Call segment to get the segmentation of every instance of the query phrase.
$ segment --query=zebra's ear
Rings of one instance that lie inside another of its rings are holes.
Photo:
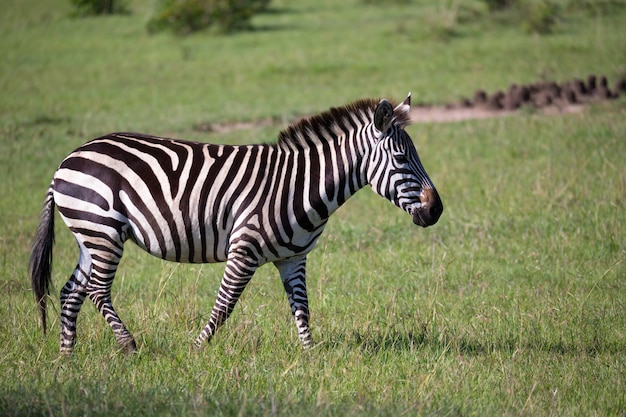
[[[403,128],[410,124],[411,119],[410,115],[411,103],[411,93],[409,93],[406,99],[401,103],[395,107],[394,112],[394,121],[399,127]]]
[[[391,125],[393,117],[394,110],[390,102],[385,99],[382,99],[377,106],[375,110],[374,117],[374,125],[378,131],[383,132],[387,131]]]
[[[394,109],[394,113],[397,115],[405,113],[406,114],[410,113],[411,101],[411,93],[409,93],[406,99]]]

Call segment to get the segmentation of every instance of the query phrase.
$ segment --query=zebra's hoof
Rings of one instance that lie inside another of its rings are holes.
[[[121,351],[126,354],[133,354],[137,352],[138,350],[137,346],[134,340],[132,339],[126,342],[127,343],[120,344],[121,347]]]
[[[207,342],[203,341],[205,340],[196,339],[192,344],[193,350],[199,352],[197,351],[201,351]]]
[[[309,338],[302,340],[302,345],[304,350],[308,350],[312,348],[314,344],[313,340],[309,335]]]

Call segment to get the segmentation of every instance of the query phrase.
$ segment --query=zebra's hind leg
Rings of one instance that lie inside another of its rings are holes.
[[[310,348],[313,344],[313,340],[309,330],[309,316],[308,299],[306,287],[306,256],[302,256],[274,262],[274,264],[279,271],[291,308],[292,313],[294,316],[299,336],[304,348]]]
[[[60,352],[67,355],[71,354],[75,345],[77,317],[87,294],[113,330],[120,346],[126,351],[132,352],[136,350],[136,345],[132,336],[127,330],[112,306],[110,290],[115,271],[111,272],[110,278],[103,278],[92,272],[91,278],[79,264],[72,275],[61,291],[60,295],[61,313]]]
[[[195,348],[201,348],[204,342],[209,342],[217,330],[226,320],[232,312],[238,300],[257,268],[256,264],[250,262],[250,260],[232,258],[227,261],[226,266],[215,303],[208,323],[194,342]]]
[[[138,350],[134,339],[123,323],[114,309],[112,304],[111,293],[111,288],[119,260],[119,259],[106,261],[98,268],[94,268],[102,272],[93,272],[87,288],[87,294],[112,329],[117,340],[121,348],[126,352],[131,353]]]
[[[70,278],[60,292],[60,303],[61,307],[60,320],[60,353],[66,355],[72,354],[75,345],[77,316],[86,296],[86,287],[89,273],[85,272],[81,267],[80,261]]]
[[[97,277],[92,276],[87,292],[90,298],[96,306],[96,307],[103,316],[112,329],[117,340],[121,348],[126,352],[131,353],[136,351],[137,347],[134,339],[121,320],[112,305],[110,288],[113,280],[112,277],[110,279]]]
[[[113,238],[100,236],[97,244],[90,245],[91,264],[91,272],[88,284],[85,292],[112,329],[119,344],[123,350],[130,353],[137,350],[136,344],[132,336],[126,328],[113,307],[111,295],[111,288],[123,251],[123,243]]]

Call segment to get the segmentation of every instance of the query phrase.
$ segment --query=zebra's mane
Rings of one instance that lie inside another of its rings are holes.
[[[330,109],[322,113],[302,119],[292,124],[284,130],[279,133],[278,144],[298,144],[306,147],[316,142],[326,141],[325,137],[314,133],[317,132],[329,132],[334,136],[353,129],[354,119],[365,121],[369,124],[372,121],[374,112],[380,100],[368,98],[369,99],[361,99],[344,106]],[[403,127],[409,124],[410,120],[408,113],[394,115],[394,123],[399,126]]]

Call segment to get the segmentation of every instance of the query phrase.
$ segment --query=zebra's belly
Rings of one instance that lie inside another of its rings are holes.
[[[158,245],[149,244],[143,239],[137,239],[132,234],[131,239],[147,252],[157,257],[171,261],[185,263],[213,263],[224,262],[231,256],[237,254],[259,265],[308,253],[312,249],[319,234],[309,234],[299,242],[291,239],[287,241],[281,241],[270,231],[261,231],[256,227],[251,228],[243,226],[229,233],[212,232],[204,234],[204,239],[199,231],[189,235],[171,236]]]
[[[131,224],[129,238],[145,251],[155,256],[165,260],[184,263],[213,263],[226,261],[228,254],[228,233],[224,231],[210,230],[210,227],[194,227],[188,230],[172,231],[167,227],[146,231]]]

